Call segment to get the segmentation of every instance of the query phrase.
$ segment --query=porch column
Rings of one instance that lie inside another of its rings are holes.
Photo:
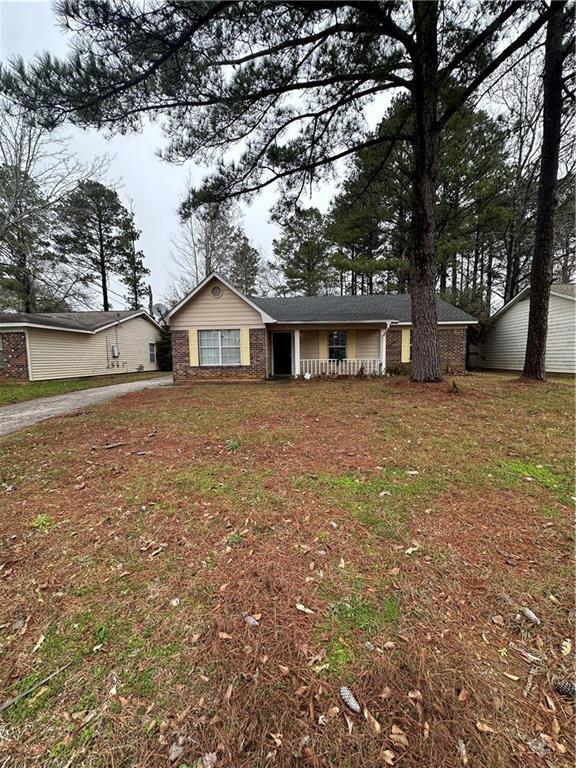
[[[300,344],[300,330],[294,330],[294,376],[299,377],[301,369]]]
[[[387,327],[380,330],[380,359],[382,367],[381,375],[385,375],[386,371],[386,334],[389,326],[385,326]]]

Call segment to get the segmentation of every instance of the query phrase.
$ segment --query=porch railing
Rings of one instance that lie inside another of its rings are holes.
[[[350,359],[338,360],[316,359],[301,359],[300,364],[300,376],[308,373],[312,376],[357,376],[361,371],[366,375],[379,375],[383,374],[382,365],[380,359]]]

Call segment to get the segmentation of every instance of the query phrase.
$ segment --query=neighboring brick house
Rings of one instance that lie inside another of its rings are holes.
[[[262,379],[273,376],[376,375],[409,368],[411,357],[411,302],[409,294],[267,298],[245,296],[219,275],[212,273],[167,314],[172,332],[173,369],[176,381],[208,379]],[[467,327],[477,323],[475,318],[437,298],[441,363],[444,369],[462,370],[466,367]]]
[[[159,335],[159,326],[145,311],[100,311],[49,313],[0,313],[0,380],[40,380],[118,374],[129,372],[157,370],[156,345]]]

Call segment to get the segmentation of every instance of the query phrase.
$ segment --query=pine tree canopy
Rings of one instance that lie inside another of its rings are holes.
[[[162,155],[169,161],[218,162],[218,169],[192,196],[193,202],[215,201],[252,193],[279,180],[296,195],[302,186],[328,171],[333,161],[356,153],[363,148],[411,139],[411,133],[397,126],[392,135],[369,133],[362,108],[385,92],[398,92],[414,98],[414,79],[419,63],[414,6],[408,0],[372,2],[175,2],[171,0],[63,0],[56,5],[60,20],[74,35],[74,50],[64,62],[44,53],[27,66],[19,59],[1,71],[1,84],[9,95],[34,114],[35,119],[49,127],[67,121],[83,126],[93,125],[120,132],[140,129],[146,119],[161,119],[168,141]],[[450,90],[437,125],[442,126],[512,53],[526,44],[545,23],[555,7],[531,2],[452,2],[439,6],[439,45],[438,92]]]

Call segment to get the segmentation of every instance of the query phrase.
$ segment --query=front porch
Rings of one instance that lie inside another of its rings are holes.
[[[344,327],[300,328],[276,327],[269,332],[269,345],[268,375],[274,377],[289,376],[293,377],[354,376],[381,376],[386,374],[387,340],[390,323],[382,327]],[[403,350],[405,357],[409,358],[409,340]],[[409,330],[406,328],[402,336],[409,339]]]

